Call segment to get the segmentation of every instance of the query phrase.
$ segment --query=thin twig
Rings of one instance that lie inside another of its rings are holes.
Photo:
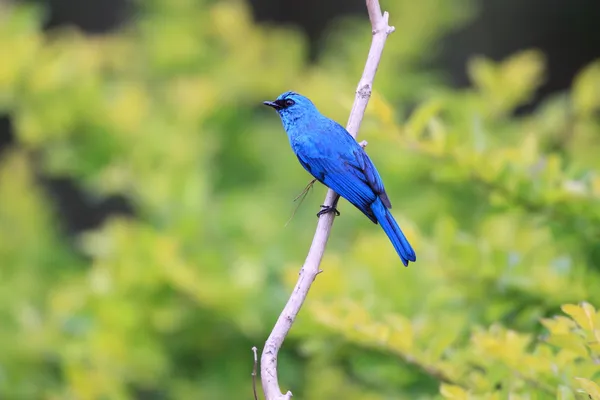
[[[300,201],[294,209],[292,213],[292,214],[288,220],[285,225],[287,228],[287,226],[291,221],[294,217],[298,209],[299,209],[309,192],[312,188],[314,184],[317,180],[316,178],[313,178],[307,185],[300,194],[299,194],[295,197],[293,201],[295,202],[299,199],[301,200]]]
[[[295,202],[296,201],[300,198],[302,197],[302,201],[306,195],[308,191],[312,188],[314,184],[317,180],[316,178],[313,178],[307,185],[300,194],[295,197],[293,201]]]
[[[311,246],[304,264],[300,271],[298,280],[290,297],[265,344],[261,358],[261,378],[264,392],[267,400],[289,400],[293,394],[289,391],[283,395],[279,386],[277,374],[277,355],[301,307],[316,276],[320,271],[319,266],[321,262],[335,217],[334,213],[327,213],[320,217]],[[357,88],[354,102],[347,125],[347,130],[352,136],[356,137],[371,95],[373,82],[386,40],[388,35],[395,29],[387,24],[389,16],[387,12],[382,13],[378,0],[365,0],[372,28],[372,41],[365,67]],[[326,205],[334,205],[340,197],[334,191],[328,190],[324,203]]]
[[[252,374],[252,382],[253,390],[254,400],[258,400],[257,388],[256,387],[257,367],[258,361],[257,350],[256,346],[253,346],[252,349],[254,357],[253,369]]]

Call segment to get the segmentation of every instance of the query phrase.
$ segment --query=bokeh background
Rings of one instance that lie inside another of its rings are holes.
[[[276,113],[260,104],[291,88],[309,96],[325,114],[345,124],[372,37],[363,1],[190,0],[1,2],[0,7],[0,399],[252,399],[252,345],[261,348],[293,286],[311,240],[325,188],[316,187],[286,227],[295,205],[293,199],[310,179],[291,152]],[[359,138],[369,140],[368,150],[384,179],[398,219],[417,251],[418,261],[405,270],[381,229],[342,201],[320,274],[280,355],[280,384],[300,399],[600,399],[600,302],[600,38],[598,1],[383,0],[397,30],[388,40]]]

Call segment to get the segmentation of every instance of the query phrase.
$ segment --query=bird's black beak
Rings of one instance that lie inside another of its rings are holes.
[[[279,110],[283,108],[279,101],[264,101],[263,104],[270,107],[274,108],[275,110]]]

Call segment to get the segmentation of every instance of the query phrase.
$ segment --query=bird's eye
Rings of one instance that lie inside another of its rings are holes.
[[[285,104],[287,107],[291,106],[295,104],[294,100],[290,99],[286,99]]]

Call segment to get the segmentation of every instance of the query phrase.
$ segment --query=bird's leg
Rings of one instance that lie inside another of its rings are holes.
[[[333,205],[330,206],[324,205],[319,206],[322,208],[316,215],[317,217],[321,217],[320,216],[331,212],[335,213],[336,216],[340,216],[340,212],[337,209],[337,203],[339,199],[339,196],[335,201]]]
[[[321,205],[322,209],[315,215],[318,217],[331,212],[334,212],[336,216],[340,216],[340,213],[335,207],[331,206]]]

